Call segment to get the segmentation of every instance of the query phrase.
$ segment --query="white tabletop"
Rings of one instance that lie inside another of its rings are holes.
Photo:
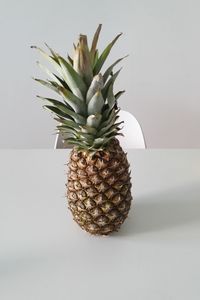
[[[64,197],[66,176],[65,171],[69,153],[65,150],[1,150],[0,155],[0,300],[11,300],[107,300],[200,300],[200,150],[135,150],[127,152],[132,169],[134,201],[128,219],[119,232],[107,237],[98,237],[89,235],[80,229],[72,219]]]

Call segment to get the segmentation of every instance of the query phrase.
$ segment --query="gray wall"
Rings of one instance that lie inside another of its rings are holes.
[[[117,33],[121,31],[125,33],[113,51],[111,61],[117,57],[129,53],[130,57],[123,63],[124,67],[116,88],[125,88],[127,92],[121,99],[121,107],[133,113],[141,124],[145,135],[148,147],[200,147],[199,131],[200,127],[200,41],[199,37],[200,25],[199,10],[200,12],[200,1],[170,0],[166,1],[158,0],[123,1],[105,0],[98,1],[90,0],[78,0],[74,1],[64,0],[36,0],[32,1],[22,0],[17,1],[5,0],[0,0],[0,35],[1,39],[0,60],[0,148],[47,148],[53,145],[55,123],[47,112],[43,110],[40,102],[34,98],[36,94],[48,95],[47,91],[32,81],[31,76],[42,76],[35,64],[38,55],[28,47],[33,44],[42,45],[45,41],[63,55],[71,49],[71,45],[80,32],[92,34],[98,23],[103,23],[102,39],[100,44],[101,48]]]

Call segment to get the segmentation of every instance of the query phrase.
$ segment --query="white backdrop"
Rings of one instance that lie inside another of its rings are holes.
[[[37,54],[28,47],[33,44],[42,46],[45,41],[63,55],[70,50],[79,33],[87,33],[91,36],[99,23],[104,23],[100,45],[101,49],[118,33],[122,31],[124,35],[113,50],[110,61],[129,53],[130,57],[123,62],[124,67],[118,79],[117,88],[125,89],[126,93],[120,100],[120,107],[134,114],[142,126],[148,147],[200,147],[199,131],[200,127],[200,20],[199,16],[200,4],[199,0],[150,0],[126,0],[122,1],[110,0],[78,0],[74,1],[64,0],[36,0],[32,1],[24,0],[0,0],[0,35],[1,39],[0,58],[0,148],[49,148],[53,146],[55,124],[48,112],[43,111],[41,102],[34,98],[36,94],[47,95],[47,91],[32,81],[31,76],[41,77],[41,73],[36,66]]]

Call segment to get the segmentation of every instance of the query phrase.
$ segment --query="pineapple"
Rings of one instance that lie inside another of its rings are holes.
[[[92,234],[105,235],[109,234],[114,231],[117,231],[128,215],[132,199],[131,194],[131,183],[129,167],[126,154],[121,147],[117,138],[120,134],[121,124],[118,120],[119,109],[117,103],[118,99],[125,91],[114,92],[114,83],[120,71],[113,72],[114,67],[125,57],[120,58],[111,65],[102,73],[102,68],[113,46],[121,35],[117,35],[108,45],[100,56],[97,48],[97,44],[102,25],[100,24],[95,32],[91,46],[89,49],[87,35],[80,35],[77,45],[74,45],[74,53],[73,58],[68,55],[65,59],[47,45],[50,54],[46,53],[43,49],[34,46],[40,53],[54,68],[56,72],[52,72],[46,67],[37,62],[41,69],[47,73],[49,79],[45,80],[33,78],[38,82],[54,91],[60,96],[62,100],[55,100],[55,99],[38,96],[36,96],[45,101],[44,107],[52,112],[55,119],[58,123],[57,128],[57,133],[61,135],[64,142],[73,145],[68,166],[67,196],[69,208],[72,213],[74,220],[79,224],[81,228]]]

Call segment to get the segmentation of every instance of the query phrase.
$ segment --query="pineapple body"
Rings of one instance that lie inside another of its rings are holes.
[[[69,208],[73,215],[74,220],[79,224],[81,228],[92,234],[107,235],[114,231],[117,231],[127,217],[130,207],[132,198],[131,195],[131,185],[129,169],[129,165],[126,155],[120,146],[118,140],[114,139],[103,151],[96,151],[94,154],[87,151],[78,151],[74,148],[71,153],[70,157],[68,178],[67,193]]]

